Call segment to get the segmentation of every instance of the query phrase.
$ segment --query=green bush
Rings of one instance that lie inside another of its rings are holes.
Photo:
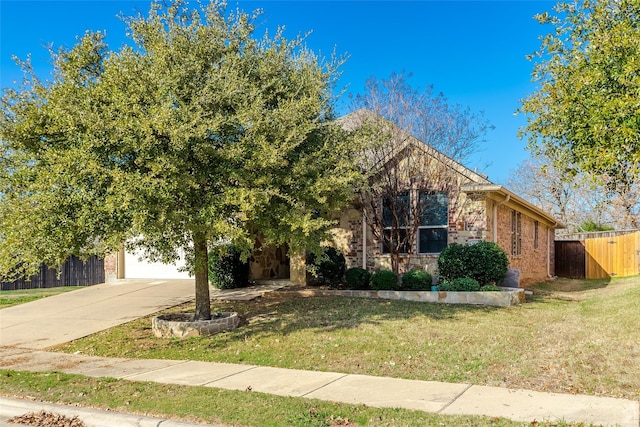
[[[397,275],[393,271],[387,270],[381,270],[372,274],[370,281],[371,288],[375,290],[397,290]]]
[[[472,292],[479,291],[481,288],[480,284],[473,278],[464,277],[462,278],[457,278],[453,280],[449,281],[445,281],[441,282],[438,286],[438,291],[461,292]]]
[[[371,273],[363,268],[358,267],[354,267],[348,269],[345,274],[345,284],[347,289],[364,290],[370,289],[370,285]]]
[[[468,261],[467,259],[469,254],[467,248],[470,247],[455,243],[446,247],[440,254],[437,261],[438,265],[439,278],[445,281],[449,281],[459,277],[464,277],[468,276]]]
[[[241,260],[241,253],[237,248],[232,245],[226,245],[223,247],[217,248],[217,250],[212,250],[209,254],[209,279],[213,286],[220,289],[230,289],[248,286],[249,272],[249,263]]]
[[[480,242],[473,245],[468,245],[453,244],[449,246],[442,251],[438,259],[438,268],[441,278],[447,281],[451,281],[458,278],[470,277],[474,279],[483,285],[490,284],[495,284],[501,282],[506,276],[508,265],[508,259],[506,253],[496,243],[490,242]]]
[[[343,281],[346,270],[347,270],[345,257],[340,251],[333,247],[326,247],[324,254],[316,257],[313,253],[309,255],[307,261],[310,265],[315,266],[315,275],[316,273],[315,283],[319,285],[326,285],[337,289]]]
[[[438,291],[448,292],[451,291],[456,291],[451,283],[452,282],[446,281],[442,281],[437,284]]]
[[[480,291],[486,292],[493,291],[501,291],[501,290],[498,286],[490,284],[489,285],[485,285],[480,288]]]
[[[458,278],[454,279],[451,283],[453,287],[454,287],[456,291],[468,292],[472,292],[479,291],[481,287],[478,281],[472,278],[464,277],[466,278]]]
[[[411,270],[403,274],[402,279],[400,290],[404,290],[423,291],[431,289],[432,281],[432,277],[427,271],[423,270],[415,270]]]

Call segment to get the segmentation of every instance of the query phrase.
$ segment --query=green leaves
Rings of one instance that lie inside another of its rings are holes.
[[[228,238],[243,244],[255,230],[263,231],[269,243],[289,243],[296,248],[319,246],[330,223],[323,214],[338,210],[351,197],[356,176],[354,154],[357,149],[350,136],[333,123],[331,84],[341,61],[322,62],[304,47],[303,39],[286,40],[280,31],[272,38],[254,35],[256,15],[227,11],[222,3],[214,2],[192,8],[183,0],[170,3],[154,2],[148,17],[126,17],[133,45],[110,52],[100,33],[87,33],[73,49],[52,52],[56,79],[43,85],[25,63],[29,83],[20,91],[5,91],[1,106],[0,192],[6,195],[0,201],[0,276],[21,265],[21,274],[43,261],[56,264],[71,254],[86,255],[116,250],[123,240],[143,236],[134,243],[161,259],[173,259],[179,249],[191,252],[195,234],[210,242]]]
[[[537,16],[539,23],[552,25],[555,30],[543,39],[532,78],[540,84],[539,89],[523,101],[521,111],[528,115],[528,124],[525,130],[530,150],[537,154],[544,154],[557,162],[569,163],[588,173],[607,176],[624,180],[627,175],[638,176],[640,161],[640,41],[640,3],[634,0],[585,0],[575,3],[559,3],[555,8],[555,17],[547,13]]]

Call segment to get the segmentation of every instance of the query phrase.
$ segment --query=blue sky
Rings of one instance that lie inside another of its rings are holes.
[[[474,111],[482,111],[494,126],[482,148],[466,165],[488,174],[493,182],[502,183],[520,162],[528,157],[524,142],[517,138],[518,129],[526,123],[524,117],[513,115],[522,99],[536,88],[530,80],[532,65],[525,57],[540,47],[539,35],[548,30],[532,19],[535,14],[550,10],[555,2],[545,1],[337,1],[228,1],[229,5],[249,12],[260,7],[264,13],[259,19],[258,35],[266,28],[273,32],[278,25],[286,27],[285,35],[291,38],[301,33],[312,31],[306,42],[309,47],[328,56],[334,51],[350,56],[342,69],[340,87],[353,94],[363,91],[366,79],[372,76],[386,79],[392,72],[405,70],[412,73],[411,84],[418,87],[433,84],[436,91],[444,93],[451,103],[468,106]],[[109,46],[114,50],[126,41],[124,24],[116,17],[122,12],[126,15],[148,12],[149,1],[71,1],[0,0],[0,81],[3,89],[22,77],[11,59],[12,54],[24,59],[30,53],[39,76],[46,78],[50,67],[48,54],[44,46],[50,43],[70,47],[75,43],[75,37],[89,30],[106,30]],[[347,113],[349,101],[346,97],[337,105],[339,113]]]

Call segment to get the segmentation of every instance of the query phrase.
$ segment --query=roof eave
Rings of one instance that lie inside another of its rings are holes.
[[[467,194],[472,193],[483,193],[489,198],[498,202],[505,202],[505,204],[514,206],[529,213],[556,229],[566,228],[566,227],[550,214],[529,202],[500,185],[494,184],[488,184],[468,183],[462,185],[462,191]]]

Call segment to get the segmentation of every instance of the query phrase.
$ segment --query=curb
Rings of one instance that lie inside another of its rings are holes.
[[[150,417],[107,410],[101,410],[90,408],[62,405],[33,401],[28,401],[17,399],[0,398],[0,427],[17,427],[23,424],[6,423],[6,421],[12,417],[19,416],[32,412],[38,412],[42,410],[70,417],[76,416],[85,423],[88,427],[112,427],[116,425],[119,427],[221,427],[216,425],[189,423],[167,419]]]

